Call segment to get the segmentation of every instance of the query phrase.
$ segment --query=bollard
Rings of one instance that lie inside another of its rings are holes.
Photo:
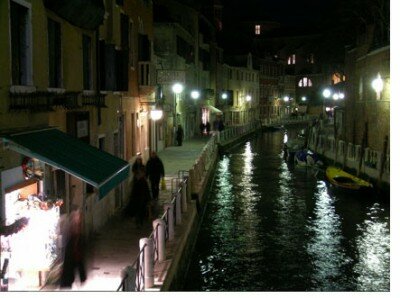
[[[165,261],[166,257],[165,244],[165,227],[166,229],[165,221],[161,219],[157,219],[153,221],[153,229],[158,231],[153,235],[157,235],[157,239],[155,239],[155,242],[157,246],[158,260],[159,261]]]
[[[168,240],[173,240],[174,238],[174,219],[173,208],[173,204],[169,203],[165,204],[164,205],[164,210],[168,211],[167,212],[168,222],[167,230],[168,228]]]
[[[185,182],[185,178],[182,183],[182,201],[181,199],[182,207],[182,212],[186,212],[187,210],[187,179]]]
[[[146,238],[141,238],[139,242],[140,248],[140,250],[142,250],[144,246],[144,265],[143,263],[144,271],[143,273],[144,277],[144,288],[145,290],[153,287],[154,285],[154,258],[153,254],[154,252],[153,243],[152,239]]]
[[[175,199],[176,205],[176,225],[181,224],[182,220],[181,209],[181,192],[177,192],[176,195],[176,201]]]

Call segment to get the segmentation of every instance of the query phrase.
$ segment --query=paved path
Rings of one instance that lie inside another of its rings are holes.
[[[84,284],[80,284],[78,275],[71,291],[116,291],[121,282],[121,270],[127,266],[132,264],[139,252],[139,242],[140,238],[147,237],[151,234],[152,226],[150,219],[147,220],[143,227],[137,227],[134,219],[128,219],[117,215],[111,219],[101,231],[92,237],[90,244],[89,255],[87,259],[87,263],[88,279]],[[158,153],[164,164],[166,174],[167,186],[169,188],[168,181],[172,178],[177,176],[179,170],[189,170],[193,165],[209,139],[208,137],[203,137],[184,141],[182,146],[169,147]],[[171,195],[170,190],[161,191],[157,211],[158,211],[157,218],[161,216],[163,203],[170,201]],[[45,290],[56,290],[49,287]]]

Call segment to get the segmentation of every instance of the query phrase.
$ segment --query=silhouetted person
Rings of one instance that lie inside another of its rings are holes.
[[[144,220],[146,218],[149,205],[151,198],[149,187],[146,178],[144,169],[139,169],[137,179],[133,187],[127,209],[127,216],[135,216],[137,225],[143,226]]]
[[[73,206],[73,211],[70,213],[68,222],[64,232],[65,242],[65,247],[63,265],[60,284],[60,288],[71,288],[73,283],[75,279],[75,271],[78,270],[80,278],[81,283],[85,282],[87,277],[86,273],[85,262],[85,250],[83,230],[83,222],[82,215],[80,211],[78,206]]]
[[[157,155],[155,151],[152,151],[151,154],[150,158],[147,163],[146,166],[146,176],[149,178],[151,186],[152,196],[154,200],[157,200],[159,195],[159,188],[161,177],[164,177],[165,173],[164,170],[164,166],[161,160]]]
[[[201,122],[199,127],[200,129],[200,135],[203,136],[206,128],[205,124],[202,122]]]
[[[134,183],[138,180],[139,176],[139,172],[141,171],[145,171],[145,165],[143,164],[143,160],[141,156],[139,155],[138,155],[135,161],[132,166],[133,179],[133,183]]]
[[[183,129],[181,125],[178,125],[176,136],[176,138],[178,146],[182,146],[182,143],[184,134]]]
[[[209,135],[210,133],[211,127],[209,122],[207,122],[206,125],[206,134]]]

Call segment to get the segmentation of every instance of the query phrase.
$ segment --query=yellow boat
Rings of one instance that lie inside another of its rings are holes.
[[[373,185],[370,183],[366,181],[348,173],[336,167],[330,166],[326,168],[326,176],[328,180],[333,186],[344,189],[351,190],[359,190],[372,189]]]

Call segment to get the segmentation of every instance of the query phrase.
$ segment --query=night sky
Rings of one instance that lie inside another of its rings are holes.
[[[222,0],[224,7],[224,17],[227,22],[246,19],[247,20],[253,20],[276,21],[291,25],[295,24],[312,23],[320,20],[329,10],[330,5],[332,5],[331,1],[327,0],[310,0],[306,1],[284,0],[245,0]]]

